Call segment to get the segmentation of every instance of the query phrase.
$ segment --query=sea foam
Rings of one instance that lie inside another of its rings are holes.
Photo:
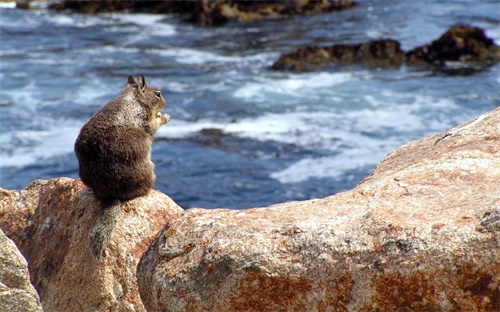
[[[40,161],[46,161],[55,157],[66,155],[71,153],[80,129],[79,127],[62,127],[48,130],[38,131],[31,130],[29,131],[23,131],[9,132],[0,134],[0,144],[5,147],[0,151],[0,167],[8,168],[9,167],[21,167],[33,165]]]

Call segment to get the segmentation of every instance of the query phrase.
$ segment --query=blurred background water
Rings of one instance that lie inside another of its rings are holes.
[[[382,38],[392,38],[400,41],[404,50],[429,43],[455,24],[466,23],[480,27],[498,44],[500,39],[499,1],[443,1],[359,1],[359,6],[340,12],[242,24],[233,22],[218,28],[204,28],[183,22],[173,16],[123,13],[84,15],[67,12],[57,13],[43,9],[28,11],[6,8],[0,9],[1,48],[0,53],[0,187],[7,189],[23,189],[33,180],[60,177],[78,178],[78,164],[73,152],[73,145],[81,127],[93,114],[122,90],[129,74],[145,76],[148,84],[162,90],[168,104],[165,110],[173,120],[158,131],[152,153],[157,179],[155,186],[183,207],[215,207],[242,208],[264,206],[279,202],[322,197],[352,188],[362,180],[389,151],[412,140],[443,131],[500,106],[500,64],[469,75],[452,75],[422,68],[408,67],[386,70],[371,70],[355,67],[306,73],[276,72],[268,69],[281,55],[307,45],[354,44]]]

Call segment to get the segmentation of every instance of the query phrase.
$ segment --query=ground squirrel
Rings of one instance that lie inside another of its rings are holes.
[[[101,213],[90,234],[90,246],[96,259],[100,258],[114,227],[120,208],[120,202],[147,195],[152,188],[156,177],[154,173],[154,165],[151,160],[151,147],[153,140],[153,136],[159,128],[170,120],[170,115],[160,113],[166,107],[166,102],[162,96],[160,91],[147,85],[144,77],[139,74],[138,85],[133,77],[129,76],[126,86],[119,96],[113,99],[94,115],[82,128],[75,144],[75,152],[79,162],[79,172],[81,180],[92,189],[95,195],[101,202]]]

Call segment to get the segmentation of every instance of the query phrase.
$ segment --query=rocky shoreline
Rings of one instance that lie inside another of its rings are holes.
[[[500,61],[500,47],[490,38],[486,36],[484,29],[466,24],[452,26],[437,39],[430,43],[405,52],[400,48],[401,44],[395,39],[383,39],[350,45],[340,44],[329,46],[307,46],[282,55],[271,67],[272,70],[284,70],[298,72],[355,65],[371,68],[392,68],[404,65],[415,66],[425,66],[431,69],[438,69],[452,73],[467,74],[492,66]],[[277,20],[296,15],[311,15],[344,10],[354,7],[357,3],[352,0],[335,0],[329,1],[307,0],[283,1],[225,0],[210,1],[206,0],[187,1],[175,0],[150,1],[138,0],[123,1],[119,0],[92,1],[80,0],[65,0],[63,1],[49,1],[48,8],[55,11],[69,10],[77,13],[92,14],[111,12],[147,13],[158,14],[173,14],[185,21],[204,26],[218,26],[234,21],[243,23],[264,20]],[[31,0],[17,0],[18,8],[29,9]]]
[[[488,67],[500,61],[500,47],[487,37],[483,29],[468,25],[458,25],[452,27],[436,40],[429,44],[415,48],[407,52],[401,50],[399,42],[391,39],[372,41],[366,43],[354,45],[336,45],[325,47],[305,47],[291,53],[283,55],[270,67],[275,70],[288,70],[297,72],[314,70],[330,66],[343,66],[356,64],[372,68],[398,67],[404,64],[411,65],[423,65],[445,69],[449,63],[459,63],[480,68]]]
[[[92,14],[110,12],[120,12],[164,14],[174,14],[183,20],[203,26],[219,26],[232,21],[245,22],[274,19],[280,19],[295,15],[310,15],[344,10],[355,6],[356,2],[352,0],[331,0],[327,1],[319,0],[273,1],[263,0],[218,0],[214,1],[204,0],[185,1],[181,0],[162,0],[156,1],[134,0],[109,0],[99,1],[77,0],[66,0],[62,1],[51,1],[49,9],[58,11],[69,10],[80,13]],[[18,7],[29,8],[30,0],[18,0]]]
[[[90,229],[99,215],[99,204],[79,179],[60,178],[46,181],[34,181],[26,190],[10,191],[0,189],[0,228],[15,244],[27,261],[31,283],[36,290],[45,311],[327,311],[463,310],[474,311],[493,311],[500,302],[500,244],[498,240],[500,227],[500,107],[448,131],[411,142],[391,152],[364,181],[352,190],[324,198],[244,210],[210,209],[183,210],[164,194],[156,191],[147,196],[129,201],[124,205],[106,251],[106,257],[97,263],[91,255],[87,240]],[[40,304],[26,280],[26,264],[14,254],[11,244],[3,244],[0,253],[11,266],[0,266],[0,281],[6,286],[0,301],[0,310],[25,311],[41,311]],[[22,293],[29,303],[14,300]],[[17,276],[20,282],[12,283],[7,276]]]

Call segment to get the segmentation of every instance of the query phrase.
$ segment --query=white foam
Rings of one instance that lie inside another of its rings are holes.
[[[348,111],[345,111],[334,120],[336,127],[322,126],[322,132],[318,129],[309,133],[313,136],[320,132],[328,137],[341,139],[339,143],[323,146],[334,152],[340,152],[334,156],[315,158],[303,159],[280,171],[272,173],[271,177],[276,179],[283,183],[294,183],[304,181],[312,177],[319,178],[329,177],[337,178],[349,171],[368,166],[373,166],[386,156],[387,152],[407,142],[402,138],[413,137],[420,137],[447,129],[458,123],[453,117],[441,118],[435,110],[442,109],[445,116],[455,109],[460,109],[454,102],[446,99],[435,99],[428,96],[410,96],[389,92],[394,102],[388,103],[382,98],[367,96],[367,100],[377,108]],[[433,111],[429,111],[429,105],[432,105]],[[309,145],[313,142],[309,137]]]
[[[15,150],[8,152],[7,150],[0,152],[0,167],[21,167],[35,164],[41,161],[55,157],[65,155],[71,153],[73,149],[74,143],[79,133],[80,127],[68,126],[57,127],[57,128],[39,131],[23,131],[9,132],[0,134],[0,143],[5,147],[16,145]]]
[[[486,29],[485,34],[486,32],[486,36],[494,40],[495,44],[497,44],[497,46],[500,42],[500,27],[495,27],[497,28]]]
[[[270,176],[282,183],[295,183],[305,181],[311,178],[338,178],[349,171],[363,168],[367,166],[372,166],[379,160],[385,157],[387,152],[375,149],[371,150],[351,149],[342,152],[335,156],[303,159],[293,164],[284,170],[272,173]]]
[[[173,120],[165,127],[160,128],[158,132],[158,137],[177,138],[185,138],[201,130],[209,128],[219,129],[230,134],[261,141],[272,141],[305,146],[314,146],[319,149],[325,141],[326,146],[330,146],[330,141],[336,141],[339,135],[344,133],[327,131],[325,124],[331,122],[332,118],[336,118],[335,114],[321,113],[294,112],[285,114],[268,114],[255,118],[242,119],[236,122],[223,122],[212,120],[204,120],[193,122]]]
[[[108,14],[88,15],[61,13],[54,14],[49,17],[52,22],[60,26],[86,27],[98,25],[107,26],[110,30],[122,32],[125,29],[123,24],[131,24],[141,28],[149,34],[147,35],[164,36],[171,36],[176,34],[176,31],[173,25],[170,25],[164,22],[165,16],[163,15],[147,14],[137,14],[115,13]],[[134,39],[142,38],[143,34],[141,33],[133,36]]]
[[[207,63],[241,63],[256,62],[271,59],[276,56],[276,53],[262,53],[246,56],[231,56],[221,55],[213,52],[195,49],[172,47],[162,49],[151,49],[147,51],[150,52],[155,53],[161,56],[173,58],[178,64],[199,65]]]
[[[282,96],[291,97],[304,97],[316,94],[318,90],[322,90],[323,94],[325,88],[333,87],[339,85],[348,81],[353,80],[353,73],[331,73],[323,72],[321,73],[315,73],[299,75],[289,75],[288,77],[271,79],[267,78],[260,79],[254,82],[250,82],[239,88],[233,94],[234,97],[243,99],[247,101],[258,102],[270,101],[270,99]]]
[[[112,16],[118,17],[122,22],[131,23],[146,29],[149,35],[160,36],[171,36],[177,33],[174,26],[168,24],[161,21],[166,17],[164,15],[150,14],[116,14]]]
[[[460,107],[450,99],[435,98],[431,96],[385,90],[378,90],[368,95],[362,95],[355,97],[349,92],[339,95],[339,98],[332,101],[337,88],[330,87],[357,79],[350,74],[320,73],[316,79],[312,74],[303,76],[293,75],[275,80],[267,79],[249,83],[231,94],[253,102],[261,96],[269,106],[280,105],[283,98],[290,100],[296,99],[309,102],[312,96],[323,97],[328,105],[305,108],[298,106],[287,108],[285,112],[267,113],[257,117],[239,119],[235,122],[206,119],[191,121],[172,120],[166,127],[161,127],[158,136],[162,137],[183,138],[188,137],[203,129],[214,128],[236,136],[262,141],[273,141],[278,143],[293,144],[306,149],[327,151],[333,155],[318,158],[304,159],[282,170],[269,175],[283,183],[295,183],[314,177],[318,178],[329,177],[337,178],[349,171],[375,165],[391,150],[405,143],[412,138],[416,138],[448,129],[463,121],[464,115],[449,113],[461,111]],[[263,92],[274,93],[274,98],[268,94],[262,95]]]
[[[111,16],[116,17],[122,21],[123,22],[131,23],[142,26],[151,26],[164,19],[164,15],[146,14],[128,14],[116,13],[109,16]]]
[[[66,26],[83,28],[96,25],[108,25],[114,22],[112,19],[106,19],[99,15],[75,14],[69,13],[65,13],[49,14],[44,12],[40,13],[47,17],[50,21],[59,26]]]
[[[15,9],[17,6],[16,2],[0,2],[0,8],[3,9]]]
[[[195,133],[204,129],[213,128],[221,129],[221,124],[214,121],[206,121],[191,122],[173,119],[165,126],[161,127],[158,131],[156,135],[157,137],[170,138],[185,138]]]

